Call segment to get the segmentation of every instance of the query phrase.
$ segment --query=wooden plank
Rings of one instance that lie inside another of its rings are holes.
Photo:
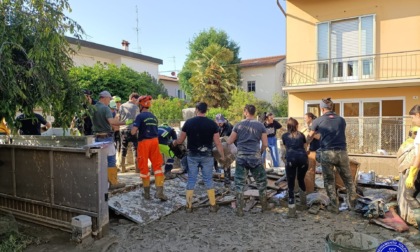
[[[244,206],[244,211],[248,212],[251,209],[257,204],[257,202],[254,197],[250,197],[249,201],[247,202],[245,208]]]

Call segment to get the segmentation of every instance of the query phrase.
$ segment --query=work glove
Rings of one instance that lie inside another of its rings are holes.
[[[129,125],[133,123],[135,121],[132,119],[128,119],[125,121],[125,125]]]
[[[414,183],[418,173],[418,167],[412,166],[411,166],[409,170],[409,174],[405,181],[406,188],[409,189],[413,189],[414,187]]]

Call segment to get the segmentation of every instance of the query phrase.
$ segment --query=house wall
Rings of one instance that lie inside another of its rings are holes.
[[[399,97],[403,97],[405,101],[404,114],[406,115],[413,106],[420,103],[420,99],[413,99],[414,96],[420,96],[420,82],[418,87],[402,87],[379,89],[348,90],[338,90],[315,92],[311,92],[293,93],[289,94],[289,116],[296,117],[302,117],[305,110],[305,101],[310,100],[317,100],[321,101],[322,98],[331,97],[332,100],[347,99],[351,99],[355,101],[366,98],[376,98]]]
[[[126,57],[121,57],[119,67],[123,64],[132,69],[140,73],[145,72],[147,72],[156,79],[158,79],[158,64],[154,63]]]
[[[161,81],[167,90],[169,96],[176,97],[177,97],[177,92],[180,88],[178,83],[172,81],[162,80],[161,78],[160,82]]]
[[[284,60],[275,65],[254,67],[241,68],[242,86],[243,90],[248,91],[248,81],[255,81],[256,90],[254,94],[256,98],[269,102],[272,102],[274,94],[278,94],[281,95],[282,89],[284,69]]]
[[[297,62],[317,59],[317,35],[316,24],[322,22],[355,17],[365,15],[376,14],[376,45],[376,53],[384,53],[416,50],[420,50],[420,7],[420,1],[416,0],[405,0],[401,1],[387,0],[352,0],[351,2],[344,0],[287,0],[287,23],[286,40],[287,62]]]

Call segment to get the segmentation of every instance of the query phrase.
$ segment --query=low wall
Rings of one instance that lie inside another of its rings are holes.
[[[397,165],[397,161],[396,156],[392,155],[379,155],[353,154],[349,154],[349,158],[355,160],[360,163],[359,171],[363,171],[366,172],[371,171],[375,171],[377,175],[392,176],[397,176],[398,174]]]

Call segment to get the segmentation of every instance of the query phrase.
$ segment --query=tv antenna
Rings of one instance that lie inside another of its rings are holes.
[[[138,53],[141,53],[141,48],[139,42],[139,22],[138,15],[139,17],[138,11],[138,7],[136,4],[136,26],[135,30],[136,30],[137,43],[137,47]]]

